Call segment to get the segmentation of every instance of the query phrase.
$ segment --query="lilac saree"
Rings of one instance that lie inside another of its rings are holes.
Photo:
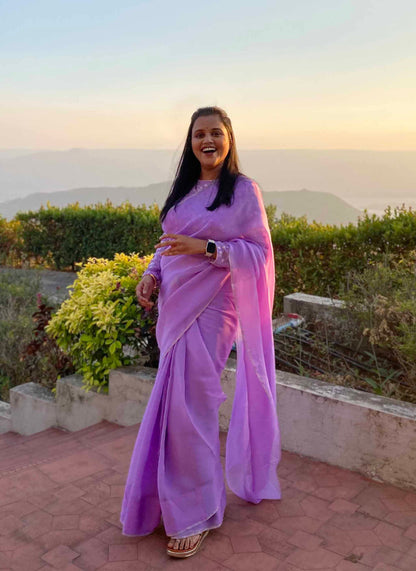
[[[156,254],[149,269],[160,283],[157,337],[161,355],[156,381],[141,425],[131,461],[121,515],[124,535],[147,535],[157,528],[162,517],[167,535],[177,538],[187,537],[221,525],[225,507],[225,485],[220,459],[218,409],[225,396],[221,389],[220,378],[234,339],[237,343],[237,370],[236,389],[226,448],[226,477],[231,490],[245,500],[256,503],[264,499],[280,499],[280,489],[276,471],[280,456],[280,440],[276,408],[274,350],[271,320],[274,289],[274,261],[267,221],[259,189],[251,180],[241,176],[236,183],[234,203],[229,207],[223,206],[212,212],[206,209],[217,193],[216,181],[200,183],[166,216],[163,226],[165,232],[215,240],[218,248],[217,261],[198,255],[184,255],[165,257]]]

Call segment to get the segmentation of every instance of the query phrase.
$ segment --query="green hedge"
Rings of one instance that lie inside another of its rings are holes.
[[[50,206],[34,211],[19,213],[15,217],[20,223],[18,231],[21,244],[21,258],[26,259],[33,259],[38,263],[45,263],[51,267],[59,270],[69,268],[75,269],[77,263],[84,262],[91,257],[112,259],[117,252],[134,253],[141,255],[147,255],[154,252],[154,244],[158,241],[161,231],[159,220],[159,209],[156,205],[148,208],[144,206],[136,207],[127,202],[118,207],[108,203],[82,207],[76,204],[61,208]]]
[[[272,239],[275,251],[276,269],[276,308],[281,309],[282,297],[287,294],[300,291],[309,294],[327,296],[336,296],[348,285],[348,276],[351,271],[361,272],[370,265],[382,261],[386,253],[392,254],[395,259],[413,257],[416,249],[416,215],[414,211],[403,208],[393,210],[387,209],[382,217],[367,214],[356,223],[344,227],[330,226],[315,223],[309,224],[305,218],[295,218],[285,215],[272,224]]]
[[[398,259],[411,256],[416,249],[416,213],[410,209],[387,209],[382,217],[365,215],[357,223],[342,227],[310,223],[304,218],[294,218],[285,214],[276,221],[274,208],[268,206],[267,211],[271,226],[276,262],[276,312],[282,308],[282,296],[297,291],[318,295],[336,296],[344,289],[350,271],[362,271],[369,265],[382,260],[385,253],[389,253]],[[161,232],[158,207],[135,207],[128,203],[118,206],[108,203],[82,207],[77,204],[62,208],[48,206],[35,212],[19,213],[14,221],[8,223],[0,218],[0,261],[5,258],[23,261],[32,260],[56,269],[75,268],[75,263],[84,262],[91,257],[112,259],[116,253],[136,253],[143,256],[154,252],[154,246]]]

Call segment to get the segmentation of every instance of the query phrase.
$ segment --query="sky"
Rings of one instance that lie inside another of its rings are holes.
[[[239,149],[279,149],[283,148],[336,149],[416,150],[416,2],[412,0],[212,0],[208,2],[159,0],[0,0],[0,149],[135,148],[176,149],[182,146],[192,112],[199,106],[218,105],[226,109],[233,123]]]

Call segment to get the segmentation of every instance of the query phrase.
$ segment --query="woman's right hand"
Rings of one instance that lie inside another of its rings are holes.
[[[141,280],[136,287],[136,294],[138,302],[141,306],[148,310],[152,308],[154,304],[150,299],[151,296],[156,286],[155,281],[151,275],[145,275]]]

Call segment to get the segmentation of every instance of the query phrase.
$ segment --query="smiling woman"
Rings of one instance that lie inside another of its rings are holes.
[[[173,557],[190,557],[198,551],[209,530],[222,525],[226,500],[226,492],[220,456],[218,409],[225,396],[221,388],[220,377],[234,341],[237,345],[237,384],[227,443],[226,473],[229,487],[241,498],[256,504],[264,499],[280,499],[280,489],[276,471],[280,456],[280,440],[276,409],[274,351],[271,318],[274,294],[274,259],[266,215],[258,186],[239,172],[234,136],[230,120],[224,111],[216,107],[198,109],[192,117],[185,145],[173,185],[161,214],[164,233],[156,247],[156,253],[136,289],[139,302],[143,307],[151,307],[150,296],[159,286],[159,315],[156,332],[160,353],[158,374],[143,420],[132,457],[121,514],[124,534],[143,535],[151,533],[162,521],[169,539],[167,553]]]

